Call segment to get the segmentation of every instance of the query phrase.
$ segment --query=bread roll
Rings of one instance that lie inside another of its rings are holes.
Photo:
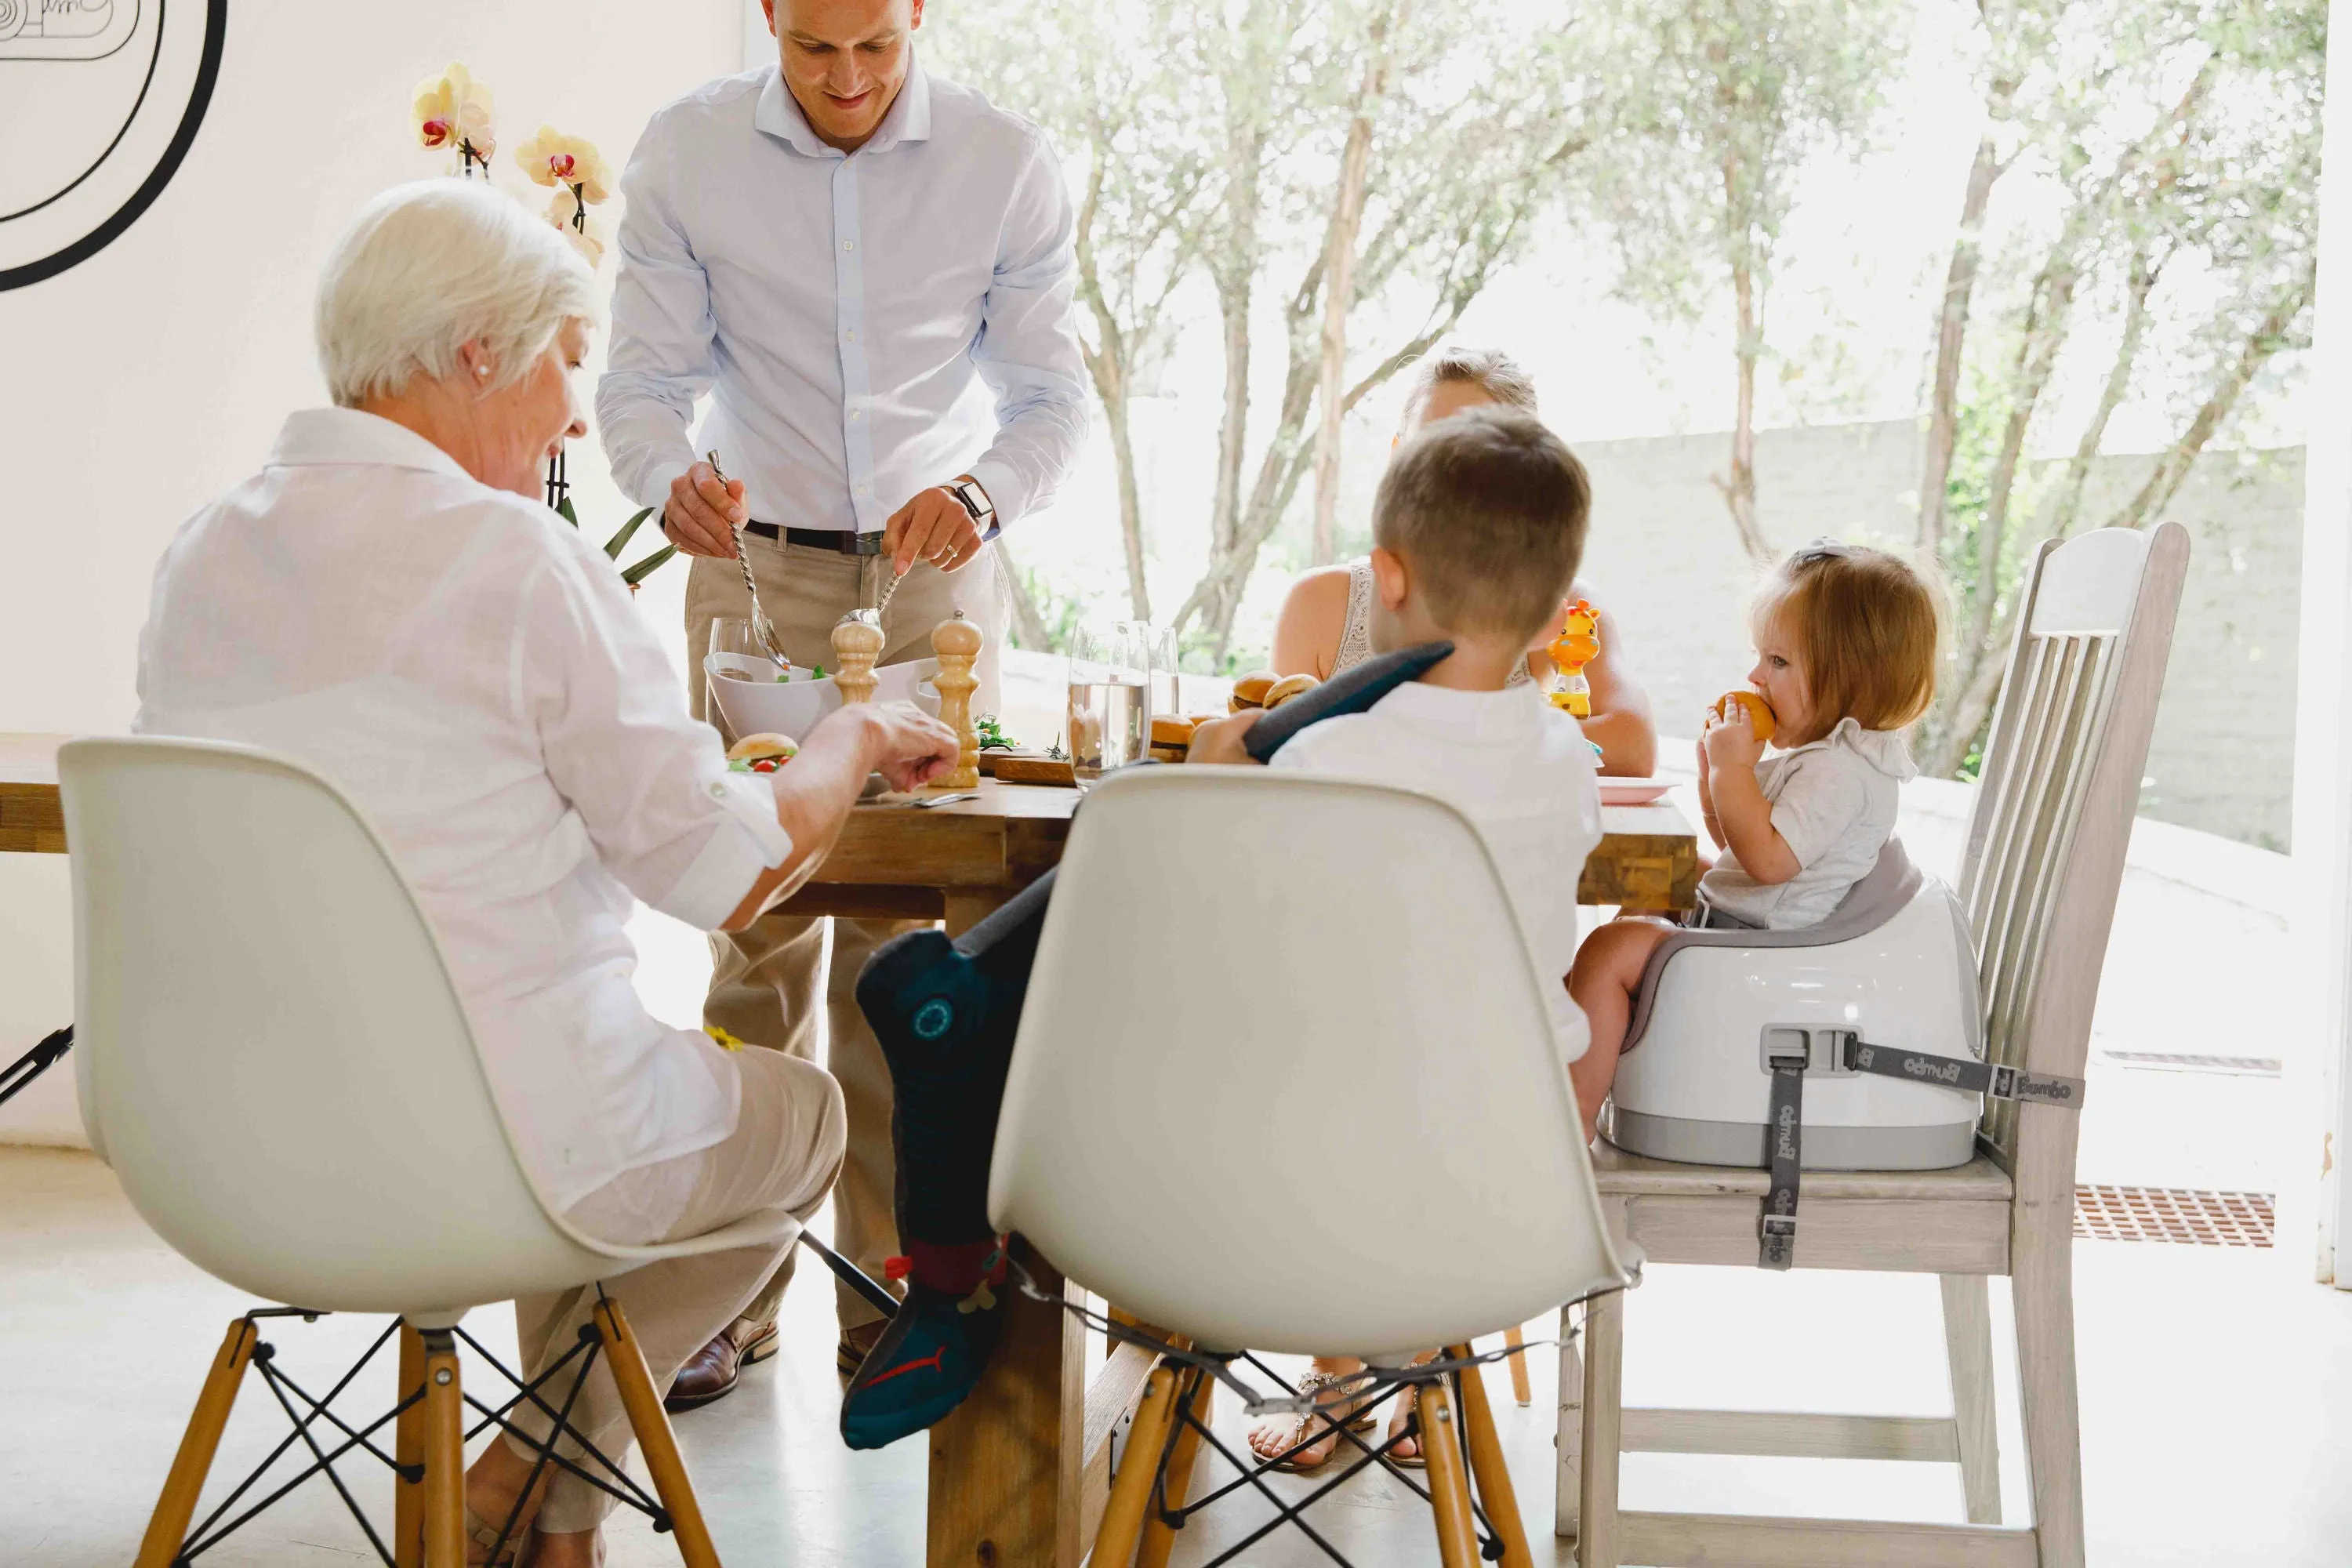
[[[1262,707],[1271,710],[1315,688],[1318,683],[1315,678],[1302,674],[1283,678],[1267,689],[1261,700]]]
[[[797,742],[788,736],[773,732],[760,732],[745,736],[730,748],[727,756],[730,761],[755,761],[766,758],[788,759],[797,753]]]
[[[1264,707],[1266,693],[1281,679],[1272,671],[1257,670],[1245,673],[1234,680],[1228,711],[1236,713],[1245,710]]]

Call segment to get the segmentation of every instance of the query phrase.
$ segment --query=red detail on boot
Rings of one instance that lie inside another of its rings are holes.
[[[996,1256],[999,1245],[995,1238],[967,1244],[933,1244],[908,1238],[911,1258],[910,1277],[914,1283],[961,1300],[971,1294],[982,1281]]]
[[[896,1281],[908,1277],[913,1266],[913,1258],[906,1256],[893,1256],[886,1258],[884,1264],[884,1273],[886,1279]]]

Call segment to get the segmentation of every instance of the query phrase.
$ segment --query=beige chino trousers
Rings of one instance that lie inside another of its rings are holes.
[[[842,1094],[823,1069],[779,1053],[745,1051],[734,1055],[742,1089],[737,1127],[720,1144],[622,1176],[572,1208],[573,1222],[600,1236],[600,1197],[614,1196],[622,1214],[640,1207],[619,1189],[647,1181],[658,1190],[689,1192],[684,1211],[660,1237],[615,1234],[606,1239],[634,1244],[695,1237],[765,1209],[784,1208],[804,1222],[819,1209],[840,1167],[846,1136]],[[656,1262],[601,1282],[604,1292],[620,1304],[644,1355],[655,1387],[665,1390],[687,1359],[739,1316],[775,1269],[778,1248],[761,1246]],[[515,1303],[520,1355],[527,1377],[536,1378],[575,1345],[597,1302],[597,1285],[520,1298]],[[570,1414],[572,1426],[618,1463],[630,1447],[625,1409],[608,1369],[600,1359]],[[536,1527],[551,1533],[576,1532],[598,1526],[614,1504],[608,1494],[559,1468],[554,1473]],[[553,1425],[543,1411],[528,1402],[513,1417],[516,1426],[542,1443]],[[541,1394],[559,1410],[572,1384],[569,1367]],[[580,1463],[578,1448],[567,1439],[558,1450]],[[526,1458],[530,1451],[510,1433],[508,1444]]]
[[[856,975],[879,942],[919,924],[771,914],[742,931],[712,935],[713,974],[703,1021],[742,1040],[813,1062],[818,1059],[818,1000],[824,998],[825,1065],[842,1088],[847,1120],[847,1152],[835,1193],[834,1247],[869,1275],[881,1279],[886,1259],[898,1250],[895,1222],[891,1081],[877,1042],[854,1001]],[[744,535],[740,537],[765,610],[794,666],[835,669],[830,633],[845,614],[873,604],[891,575],[888,562]],[[960,609],[985,632],[972,712],[993,711],[1001,687],[996,668],[1007,609],[994,549],[986,550],[953,574],[919,563],[893,595],[883,618],[885,665],[931,657],[931,631]],[[707,700],[703,666],[712,620],[750,616],[751,601],[735,561],[695,559],[688,584],[686,624],[691,710],[727,731],[722,715]],[[741,1314],[756,1322],[772,1320],[798,1258],[795,1247]],[[875,1321],[880,1315],[851,1289],[835,1282],[837,1320],[844,1330]]]

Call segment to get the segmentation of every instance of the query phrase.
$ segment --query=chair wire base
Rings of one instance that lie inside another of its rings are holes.
[[[1457,1392],[1461,1376],[1526,1349],[1571,1342],[1575,1335],[1457,1358],[1442,1356],[1405,1367],[1364,1369],[1328,1386],[1343,1391],[1335,1401],[1303,1393],[1253,1352],[1219,1355],[1165,1340],[1038,1287],[1031,1274],[1008,1254],[1011,1269],[1023,1294],[1033,1300],[1061,1309],[1115,1342],[1134,1343],[1187,1369],[1177,1388],[1171,1427],[1158,1458],[1150,1506],[1155,1516],[1172,1530],[1181,1530],[1192,1515],[1248,1487],[1275,1506],[1276,1516],[1201,1568],[1222,1568],[1286,1522],[1299,1530],[1336,1563],[1350,1568],[1349,1560],[1303,1517],[1307,1510],[1368,1468],[1378,1465],[1425,1502],[1433,1502],[1431,1492],[1390,1457],[1395,1447],[1420,1435],[1420,1409],[1377,1448],[1350,1428],[1338,1406],[1347,1405],[1359,1414],[1377,1410],[1406,1388],[1444,1382],[1455,1385],[1449,1404],[1460,1447],[1468,1451],[1467,1404]],[[1237,1393],[1246,1415],[1293,1414],[1324,1417],[1328,1430],[1316,1430],[1310,1423],[1297,1444],[1267,1460],[1245,1461],[1192,1413],[1202,1381],[1211,1378]],[[1239,1472],[1238,1478],[1192,1502],[1172,1507],[1167,1495],[1168,1472],[1179,1432],[1188,1426]],[[1363,1456],[1294,1504],[1286,1503],[1264,1477],[1334,1432]],[[1474,1494],[1471,1505],[1482,1558],[1491,1562],[1503,1557],[1505,1545]],[[1242,1360],[1286,1392],[1270,1395],[1242,1380],[1231,1367]],[[1576,1306],[1626,1289],[1615,1285],[1568,1304]]]
[[[256,1344],[250,1361],[294,1427],[190,1533],[173,1561],[173,1568],[184,1568],[315,1476],[324,1474],[386,1568],[396,1568],[395,1557],[337,1469],[337,1463],[359,1449],[383,1463],[403,1485],[422,1485],[425,1475],[423,1464],[403,1464],[377,1445],[375,1436],[424,1400],[421,1386],[363,1427],[354,1428],[331,1406],[405,1324],[395,1318],[323,1397],[315,1397],[276,1364],[276,1348],[266,1341]],[[462,1342],[518,1391],[495,1408],[467,1389],[463,1401],[483,1417],[464,1434],[468,1442],[493,1426],[530,1446],[534,1464],[488,1554],[495,1562],[518,1531],[524,1505],[551,1464],[649,1518],[657,1532],[670,1531],[670,1516],[622,1467],[571,1426],[570,1415],[604,1347],[593,1323],[582,1325],[577,1342],[535,1380],[521,1379],[463,1328],[421,1331],[427,1343]],[[232,1519],[223,1520],[299,1442],[309,1449],[313,1462]],[[554,1424],[545,1441],[530,1437],[508,1417],[528,1402]],[[298,1307],[249,1310],[245,1321],[297,1316],[308,1322],[328,1314]],[[600,1476],[556,1449],[567,1436],[604,1473]],[[551,1405],[543,1394],[568,1369],[574,1369],[560,1405]],[[329,1449],[315,1430],[322,1422],[342,1434],[342,1441]]]

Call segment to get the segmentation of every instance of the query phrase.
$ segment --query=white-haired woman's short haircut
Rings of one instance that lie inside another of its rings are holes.
[[[1501,350],[1452,345],[1426,354],[1416,363],[1405,402],[1408,410],[1417,407],[1438,385],[1455,384],[1476,385],[1494,402],[1534,415],[1538,412],[1534,380],[1524,368]]]
[[[555,226],[486,183],[441,177],[396,186],[367,203],[335,245],[323,269],[315,307],[315,333],[320,363],[333,403],[347,407],[403,392],[415,374],[446,379],[460,370],[459,350],[479,339],[496,368],[486,388],[504,385],[526,374],[570,319],[596,317],[594,274]]]

